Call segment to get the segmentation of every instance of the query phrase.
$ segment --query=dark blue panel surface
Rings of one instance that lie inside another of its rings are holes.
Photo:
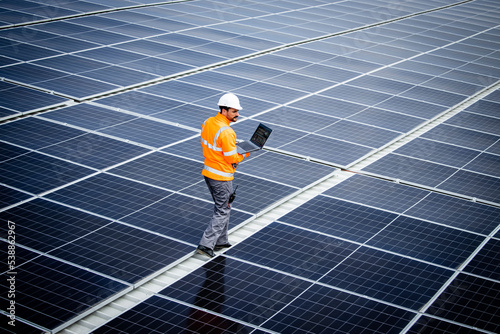
[[[9,220],[15,223],[16,240],[19,245],[23,245],[42,252],[47,252],[79,238],[112,222],[102,218],[41,199],[37,199],[0,213],[2,219]],[[7,223],[0,228],[6,233],[7,231]]]
[[[183,103],[176,101],[137,91],[128,91],[123,93],[99,99],[97,103],[127,111],[131,111],[137,113],[147,115],[167,110],[178,106]]]
[[[284,87],[295,89],[312,93],[318,91],[325,89],[334,85],[334,82],[307,76],[294,73],[288,73],[278,76],[265,80],[266,83],[268,83]]]
[[[144,229],[196,245],[198,244],[213,214],[213,203],[208,202],[178,194],[175,194],[140,210],[120,220],[124,222],[138,227]],[[249,214],[243,213],[237,210],[231,210],[229,230],[251,217]]]
[[[35,65],[30,63],[23,63],[16,65],[0,68],[0,77],[11,80],[19,82],[26,84],[32,84],[43,81],[60,78],[68,75],[68,73]]]
[[[127,287],[126,285],[116,281],[47,257],[41,257],[23,265],[18,271],[16,282],[16,316],[49,329],[54,329],[78,315],[108,298]],[[1,279],[3,291],[9,291],[8,281],[9,275],[4,274]],[[6,301],[5,294],[1,300]]]
[[[159,78],[159,75],[154,75],[143,71],[139,71],[119,66],[111,66],[79,74],[85,77],[97,80],[115,85],[122,87],[127,87],[135,85],[155,79]]]
[[[72,106],[44,113],[42,117],[88,129],[91,130],[96,130],[131,120],[137,118],[134,116],[119,112],[93,105],[83,103]]]
[[[280,104],[286,103],[307,95],[306,91],[301,91],[294,89],[284,87],[261,82],[259,82],[234,90],[233,93],[237,95],[241,95],[250,97]]]
[[[0,185],[0,192],[2,195],[0,199],[0,209],[20,202],[26,200],[31,197],[31,196],[22,192]]]
[[[192,247],[167,238],[118,223],[113,223],[53,251],[49,253],[54,256],[129,283],[135,283],[160,270],[188,253],[194,251]]]
[[[82,99],[107,92],[119,88],[119,86],[110,84],[76,75],[70,75],[68,76],[46,81],[39,84],[41,88],[56,92],[63,95],[76,99]]]
[[[370,238],[393,221],[398,215],[391,213],[323,196],[319,196],[314,198],[282,217],[280,221],[320,232],[329,234],[336,237],[345,238],[357,242],[364,242]]]
[[[282,333],[297,332],[329,333],[333,328],[338,333],[399,333],[415,314],[398,308],[360,297],[319,285],[314,285],[304,294],[300,296],[284,309],[261,326]]]
[[[217,312],[219,308],[214,308],[211,301],[200,298],[195,304],[198,308],[188,306],[168,300],[158,296],[154,296],[97,329],[92,332],[96,334],[127,333],[148,333],[159,332],[167,334],[176,334],[184,332],[199,333],[215,333],[221,331],[228,333],[237,333],[246,334],[252,332],[252,327],[248,326],[209,312],[205,311],[205,308],[213,312]]]
[[[59,36],[54,38],[46,39],[34,42],[32,44],[46,48],[66,53],[76,52],[93,48],[101,46],[99,44],[86,41],[66,36]]]
[[[359,75],[359,73],[343,69],[327,66],[319,64],[312,64],[312,65],[305,67],[299,69],[293,72],[297,73],[327,80],[335,82],[342,82],[353,78]]]
[[[162,149],[162,151],[170,153],[191,159],[201,162],[205,161],[204,160],[201,143],[200,142],[200,137],[198,137],[170,146],[166,148]]]
[[[447,120],[445,124],[455,125],[460,127],[487,133],[495,135],[500,135],[500,119],[471,113],[467,112],[460,112],[460,113]]]
[[[461,170],[455,174],[438,187],[438,188],[450,191],[494,202],[500,203],[500,192],[497,190],[500,189],[500,178],[489,176]]]
[[[28,117],[16,121],[7,123],[0,126],[0,140],[1,140],[32,149],[38,149],[46,146],[55,144],[85,134],[84,131],[79,130],[33,117]]]
[[[493,207],[445,195],[435,193],[431,193],[424,199],[409,210],[405,214],[418,218],[433,221],[442,224],[467,230],[472,232],[481,233],[487,235],[491,233],[496,227],[500,219],[500,209]]]
[[[110,64],[119,64],[126,63],[141,59],[146,58],[146,56],[141,54],[136,53],[118,49],[111,47],[105,47],[97,48],[90,50],[76,53],[75,55],[87,58],[96,60]]]
[[[467,111],[474,113],[481,114],[485,116],[497,117],[500,113],[500,102],[487,101],[488,95],[486,98],[475,103],[465,109]]]
[[[34,62],[34,64],[52,68],[71,73],[76,74],[82,72],[93,70],[105,67],[110,65],[103,62],[81,57],[74,55],[64,55],[62,56],[54,57],[41,60]]]
[[[94,168],[99,169],[103,169],[117,164],[133,158],[149,151],[148,149],[99,135],[90,133],[85,135],[74,138],[61,143],[44,148],[40,151],[57,157]]]
[[[137,118],[137,119],[100,130],[101,132],[139,143],[159,148],[190,137],[197,134],[195,132],[171,125],[142,118]]]
[[[61,54],[60,52],[40,47],[25,43],[20,43],[10,46],[0,47],[0,54],[7,57],[18,60],[23,61],[27,61],[39,59],[54,56]]]
[[[414,86],[414,85],[391,79],[387,79],[368,75],[366,75],[349,82],[349,85],[381,92],[397,95],[405,91]]]
[[[390,142],[399,136],[400,133],[382,129],[375,127],[357,123],[343,120],[316,132],[317,134],[351,142],[357,144],[374,148],[378,148]]]
[[[450,145],[430,140],[415,138],[415,139],[394,151],[394,153],[442,164],[448,166],[460,168],[467,164],[478,156],[481,152],[452,145]]]
[[[331,269],[340,263],[341,261],[358,247],[357,245],[344,241],[330,237],[283,224],[275,222],[261,230],[244,241],[226,251],[225,254],[236,257],[240,259],[293,274],[298,276],[315,280],[319,279]]]
[[[371,90],[350,86],[344,85],[340,85],[322,92],[321,94],[326,96],[344,100],[365,105],[370,106],[374,105],[390,98],[391,95],[384,93],[376,92]]]
[[[156,152],[111,169],[109,172],[146,183],[176,191],[180,190],[197,182],[203,181],[203,177],[201,173],[204,164],[198,162],[158,152]]]
[[[154,56],[158,55],[179,50],[179,48],[164,44],[142,39],[131,41],[130,42],[122,43],[114,45],[115,48],[122,49],[133,52],[135,52],[150,56]]]
[[[333,286],[412,309],[417,310],[427,303],[448,279],[452,275],[453,271],[414,260],[372,249],[361,247],[324,276],[320,281]]]
[[[35,111],[39,109],[51,107],[55,105],[61,105],[69,100],[68,99],[25,87],[16,87],[3,91],[2,93],[5,97],[8,93],[8,98],[0,98],[1,111],[0,112],[0,117],[14,115],[14,111],[26,113],[26,112]],[[11,110],[3,109],[7,108]]]
[[[281,309],[312,284],[302,280],[253,265],[219,255],[211,261],[160,292],[160,294],[185,302],[196,305],[203,303],[209,309],[245,322],[257,325],[265,321],[268,317]]]
[[[344,100],[340,97],[336,99],[318,95],[312,95],[291,104],[289,105],[292,107],[298,108],[323,114],[341,118],[348,117],[357,113],[366,108],[366,106],[357,103],[349,102]]]
[[[498,281],[500,278],[500,274],[499,270],[500,266],[500,260],[498,256],[500,253],[500,240],[494,239],[490,239],[474,258],[465,268],[464,271],[477,275],[478,275]]]
[[[386,181],[375,178],[359,175],[355,175],[333,187],[325,191],[323,194],[358,203],[400,213],[404,212],[430,193],[424,190]]]
[[[478,235],[407,217],[402,216],[398,218],[368,242],[369,245],[384,249],[393,252],[427,261],[436,264],[454,268],[458,267],[470,256],[483,240],[484,236]]]
[[[470,148],[472,149],[483,150],[489,147],[497,141],[500,137],[490,134],[478,131],[466,129],[463,128],[445,124],[441,124],[421,135],[422,137]]]
[[[239,62],[233,63],[218,68],[214,71],[223,73],[244,78],[255,80],[261,80],[277,76],[282,74],[285,72],[276,69],[257,65],[244,62]]]
[[[330,162],[336,164],[343,166],[346,166],[361,158],[372,151],[372,149],[367,147],[330,138],[320,136],[312,134],[314,135],[308,135],[291,143],[280,147],[280,149],[303,156]]]
[[[376,104],[378,108],[386,109],[392,111],[412,116],[426,119],[430,119],[438,115],[446,110],[446,108],[437,104],[433,104],[426,102],[425,98],[415,99],[406,98],[401,96],[394,96],[379,104]]]
[[[465,327],[438,319],[426,316],[422,316],[416,323],[407,333],[411,334],[430,333],[453,334],[475,334],[484,333],[477,330],[467,327]]]
[[[331,167],[290,157],[285,155],[262,151],[257,157],[255,153],[251,153],[250,157],[239,164],[238,171],[241,172],[297,187],[304,187],[331,173],[336,170]]]
[[[296,129],[309,132],[313,132],[322,128],[328,125],[339,121],[339,119],[298,109],[293,107],[283,106],[265,113],[256,117],[255,119],[263,121],[265,123],[277,124]]]
[[[201,126],[206,119],[215,115],[216,115],[217,111],[213,108],[208,108],[192,104],[184,104],[180,102],[176,102],[176,107],[170,109],[163,112],[156,113],[152,116],[155,118],[162,119],[171,122],[180,124],[194,128],[201,128]]]
[[[429,314],[438,316],[442,318],[463,323],[476,328],[496,333],[500,331],[500,314],[497,302],[500,297],[500,283],[464,274],[459,274],[457,278],[452,282],[448,288],[444,291],[427,311]],[[453,297],[453,303],[449,302]]]
[[[493,176],[500,177],[500,156],[486,153],[482,153],[476,158],[464,167],[464,169],[479,173],[486,174]]]
[[[115,219],[119,219],[140,209],[172,194],[171,192],[114,176],[105,174],[100,174],[47,195],[48,198],[92,212]]]
[[[1,142],[0,143],[0,162],[6,161],[15,157],[29,153],[30,151],[17,146],[11,145],[7,143]]]
[[[285,127],[279,126],[278,125],[263,123],[270,127],[273,131],[271,135],[263,148],[270,147],[278,148],[286,144],[296,140],[306,135],[304,132]],[[255,131],[258,126],[260,122],[252,119],[248,119],[250,120],[239,121],[232,126],[237,135],[237,140],[249,140]]]
[[[232,207],[235,208],[252,213],[257,213],[298,190],[289,186],[246,175],[247,174],[237,173],[233,181],[233,188],[238,186],[237,193],[237,198],[233,203]],[[181,192],[193,196],[204,199],[208,201],[213,201],[206,184],[203,182],[199,182],[193,186],[182,190]]]
[[[457,171],[456,169],[442,165],[393,154],[386,156],[364,168],[365,171],[371,172],[414,183],[434,187],[440,184]]]
[[[182,102],[193,102],[205,98],[214,96],[213,97],[215,107],[218,99],[219,91],[212,89],[187,83],[178,81],[169,81],[164,83],[159,84],[142,89],[142,91],[173,99],[178,100]]]
[[[2,175],[2,182],[9,186],[28,192],[35,194],[39,194],[92,174],[93,170],[68,162],[37,153],[33,152],[7,161],[0,164],[0,175]]]

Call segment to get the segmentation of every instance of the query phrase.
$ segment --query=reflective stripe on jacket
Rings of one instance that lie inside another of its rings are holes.
[[[201,144],[203,148],[203,154],[205,158],[205,164],[201,174],[214,180],[225,181],[233,180],[235,168],[231,165],[241,162],[245,157],[237,152],[236,145],[236,135],[233,129],[229,126],[230,122],[225,116],[219,113],[214,117],[209,118],[203,123],[201,131]]]

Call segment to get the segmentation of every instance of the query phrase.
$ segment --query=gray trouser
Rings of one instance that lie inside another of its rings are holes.
[[[214,201],[214,210],[213,215],[203,235],[199,244],[206,247],[213,249],[215,245],[220,245],[228,243],[228,227],[231,209],[228,206],[229,195],[233,192],[233,188],[232,181],[218,181],[205,177],[205,181],[209,189]]]

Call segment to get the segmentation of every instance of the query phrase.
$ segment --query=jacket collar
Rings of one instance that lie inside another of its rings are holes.
[[[230,120],[219,112],[215,117],[218,121],[224,122],[225,124],[229,126],[231,122]]]

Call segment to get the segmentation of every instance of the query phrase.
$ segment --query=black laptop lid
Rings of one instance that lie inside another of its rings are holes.
[[[273,130],[261,123],[260,123],[250,140],[253,143],[261,148],[263,147],[270,135],[272,131]]]

